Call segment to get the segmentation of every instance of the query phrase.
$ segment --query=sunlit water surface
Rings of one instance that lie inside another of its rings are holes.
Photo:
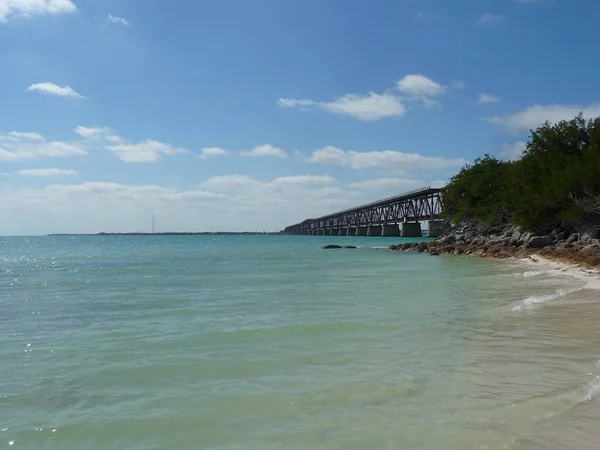
[[[559,449],[598,450],[600,444],[600,294],[576,279],[532,269],[522,263],[369,249],[321,251],[326,242],[383,247],[402,239],[272,236],[68,237],[0,238],[0,447],[32,449],[448,449]]]

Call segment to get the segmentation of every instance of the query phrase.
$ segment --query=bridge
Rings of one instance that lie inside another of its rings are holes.
[[[427,237],[437,237],[442,233],[443,223],[440,217],[442,208],[439,188],[426,187],[417,190],[379,200],[317,218],[306,220],[298,224],[289,226],[284,229],[284,234],[301,235],[371,236],[387,236],[422,237],[420,221],[428,221]]]

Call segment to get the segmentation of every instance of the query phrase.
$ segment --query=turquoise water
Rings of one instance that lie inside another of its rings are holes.
[[[535,271],[520,263],[369,249],[322,251],[320,247],[328,242],[383,247],[402,239],[282,236],[146,236],[60,237],[0,238],[0,448],[49,449],[503,449],[597,448],[600,436],[593,425],[600,419],[600,340],[598,291],[585,288],[583,281],[542,270]]]

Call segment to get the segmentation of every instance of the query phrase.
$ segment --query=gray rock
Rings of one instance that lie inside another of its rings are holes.
[[[357,249],[357,246],[349,245],[343,247],[346,249]]]
[[[326,245],[321,248],[323,249],[342,249],[343,247],[339,245]]]
[[[517,229],[515,229],[512,234],[509,241],[509,245],[514,246],[516,246],[522,243],[522,233]]]
[[[569,233],[566,231],[560,231],[555,234],[555,239],[557,242],[560,241],[564,240],[568,237]]]
[[[387,248],[389,248],[389,250],[398,250],[398,247],[400,246],[396,245],[391,245]]]
[[[571,244],[578,241],[579,239],[579,233],[574,233],[568,237],[566,241],[567,244]]]
[[[543,236],[533,236],[529,238],[526,244],[527,248],[542,248],[551,245],[553,241],[553,236],[551,235],[547,235]]]
[[[463,240],[457,240],[456,242],[456,246],[460,246],[465,245],[465,241]]]
[[[589,235],[590,239],[600,239],[600,228],[596,227],[590,227],[585,229],[585,234]]]

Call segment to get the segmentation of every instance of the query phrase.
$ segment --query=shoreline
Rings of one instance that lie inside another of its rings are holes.
[[[570,271],[595,276],[598,280],[598,288],[600,288],[600,239],[598,239],[600,232],[593,228],[581,233],[572,232],[559,228],[546,235],[535,235],[531,233],[521,233],[517,227],[509,224],[500,227],[479,229],[472,225],[464,225],[449,232],[430,242],[415,242],[388,246],[391,251],[407,251],[426,252],[433,256],[438,256],[444,254],[450,254],[499,259],[511,259],[543,264],[552,266],[562,271]]]

